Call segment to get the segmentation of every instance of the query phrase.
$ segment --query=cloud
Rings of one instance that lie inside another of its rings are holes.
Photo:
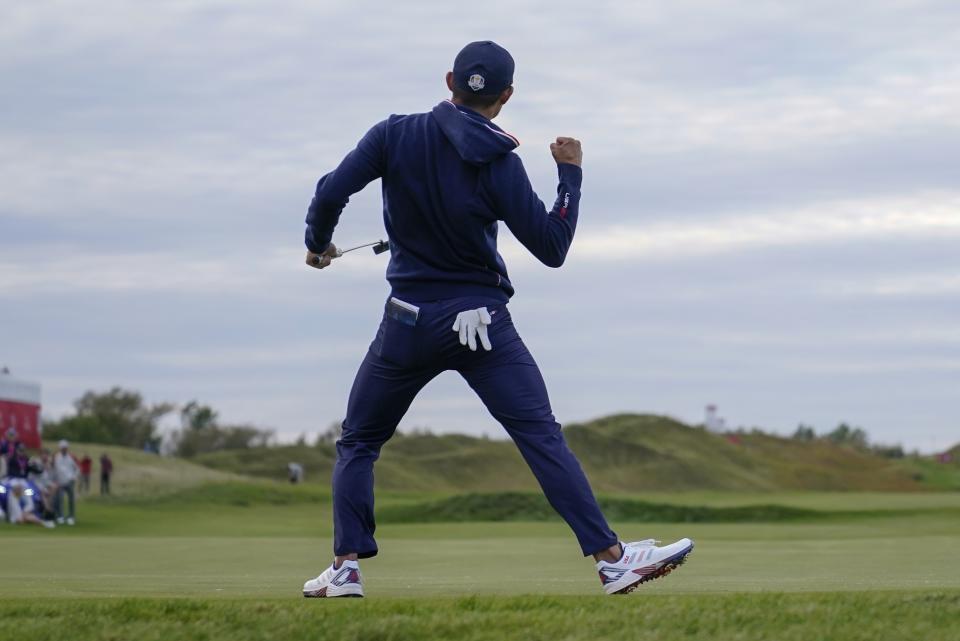
[[[919,238],[945,236],[960,237],[960,196],[950,195],[945,197],[857,202],[837,202],[785,212],[770,211],[759,214],[725,217],[709,220],[626,225],[587,230],[577,241],[577,255],[587,260],[642,260],[650,258],[675,259],[691,254],[717,254],[759,247],[837,243],[894,237],[914,236]]]
[[[68,2],[16,3],[0,8],[0,80],[7,89],[0,132],[0,333],[9,363],[45,384],[47,407],[56,414],[87,388],[122,383],[158,399],[210,401],[231,421],[254,420],[289,435],[324,427],[342,413],[353,373],[374,331],[387,289],[382,279],[385,257],[356,253],[322,274],[303,267],[302,218],[317,177],[334,166],[370,125],[391,112],[421,111],[444,97],[442,77],[463,42],[489,36],[508,46],[517,58],[516,95],[498,122],[521,138],[520,154],[540,195],[550,202],[556,175],[546,144],[557,134],[573,134],[585,141],[584,205],[573,253],[562,270],[545,270],[504,231],[501,245],[518,292],[511,308],[551,387],[558,417],[582,419],[618,410],[655,410],[697,421],[704,402],[717,401],[732,423],[791,430],[800,419],[828,428],[840,420],[858,421],[879,437],[933,446],[954,437],[957,294],[960,200],[954,168],[960,163],[960,12],[952,2],[884,0],[862,5],[810,2],[547,3],[498,0],[469,16],[452,3],[425,2],[388,8],[378,2],[175,1],[158,4],[99,0],[78,11]],[[500,433],[456,375],[432,383],[403,424]],[[347,246],[383,237],[379,195],[375,184],[352,200],[336,233]]]

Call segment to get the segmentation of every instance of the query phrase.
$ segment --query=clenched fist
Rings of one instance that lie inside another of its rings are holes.
[[[558,137],[555,143],[551,143],[550,148],[555,161],[559,164],[566,163],[582,166],[582,152],[580,140],[568,137]]]

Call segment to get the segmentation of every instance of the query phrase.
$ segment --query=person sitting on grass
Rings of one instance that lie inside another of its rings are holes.
[[[31,524],[51,528],[55,527],[54,522],[40,518],[36,513],[35,504],[30,493],[27,492],[27,485],[25,481],[17,479],[10,483],[7,501],[6,510],[10,524]]]

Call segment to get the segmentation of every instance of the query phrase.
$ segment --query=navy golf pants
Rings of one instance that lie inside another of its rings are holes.
[[[373,467],[383,445],[389,440],[418,392],[437,375],[448,370],[458,371],[512,438],[542,487],[549,502],[574,531],[585,556],[618,544],[618,539],[608,526],[577,459],[569,449],[553,415],[540,370],[515,329],[506,305],[476,298],[458,298],[419,304],[420,312],[414,326],[385,314],[376,336],[358,372],[350,394],[333,474],[334,551],[337,556],[355,553],[361,558],[376,556]],[[487,306],[493,320],[488,328],[493,350],[486,352],[479,344],[476,353],[461,345],[452,327],[458,312]]]

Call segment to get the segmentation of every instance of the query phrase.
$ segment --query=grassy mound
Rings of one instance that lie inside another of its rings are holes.
[[[923,474],[906,464],[823,441],[803,442],[756,433],[738,435],[735,440],[661,416],[620,415],[566,427],[563,434],[598,492],[617,492],[714,490],[733,491],[831,490],[854,491],[916,491],[932,487],[944,489],[960,488],[960,474],[952,468],[947,475],[940,467]],[[536,491],[539,487],[512,442],[457,435],[396,435],[385,447],[376,469],[377,487],[382,490],[460,492]],[[219,470],[282,480],[288,462],[295,461],[305,465],[308,482],[328,483],[335,457],[332,444],[317,446],[296,446],[210,453],[194,460]]]
[[[108,501],[108,504],[118,505],[149,506],[177,505],[192,506],[215,506],[238,507],[304,505],[329,503],[331,498],[329,489],[318,485],[293,485],[257,479],[238,481],[221,481],[180,488],[163,494],[129,495]]]
[[[595,490],[601,493],[636,493],[709,491],[740,492],[826,491],[913,492],[920,490],[960,490],[960,463],[943,464],[932,459],[910,458],[895,461],[823,441],[803,442],[758,433],[742,434],[733,439],[658,416],[619,415],[565,428],[565,438],[579,458]],[[460,435],[399,434],[387,444],[376,468],[377,491],[425,493],[457,493],[538,492],[538,485],[512,442]],[[120,447],[78,444],[73,449],[78,456],[88,452],[96,460],[104,450],[115,460],[114,493],[121,497],[165,494],[212,483],[257,478],[284,482],[289,461],[304,464],[308,486],[328,487],[335,456],[333,445],[276,447],[214,452],[187,460],[162,457]],[[98,467],[95,463],[93,485],[96,493]]]
[[[456,434],[442,435],[397,435],[386,446],[376,468],[376,480],[378,489],[407,491],[518,490],[534,490],[537,485],[512,442],[483,439]],[[332,444],[318,446],[291,446],[215,452],[196,457],[195,462],[220,470],[274,479],[284,479],[288,462],[299,462],[306,469],[306,482],[329,484],[336,453]]]
[[[118,498],[160,495],[215,482],[239,481],[242,477],[228,470],[220,470],[182,459],[164,457],[125,447],[86,443],[72,443],[71,452],[80,460],[86,453],[94,460],[91,478],[91,493],[95,495],[99,492],[99,459],[105,452],[114,463],[114,471],[111,482],[111,493]]]
[[[644,415],[618,415],[564,429],[572,450],[579,456],[594,485],[603,491],[678,490],[713,489],[739,491],[812,490],[821,491],[832,490],[907,491],[923,489],[921,483],[896,463],[868,453],[822,441],[805,442],[759,433],[739,434],[730,438],[686,425],[665,417]]]

